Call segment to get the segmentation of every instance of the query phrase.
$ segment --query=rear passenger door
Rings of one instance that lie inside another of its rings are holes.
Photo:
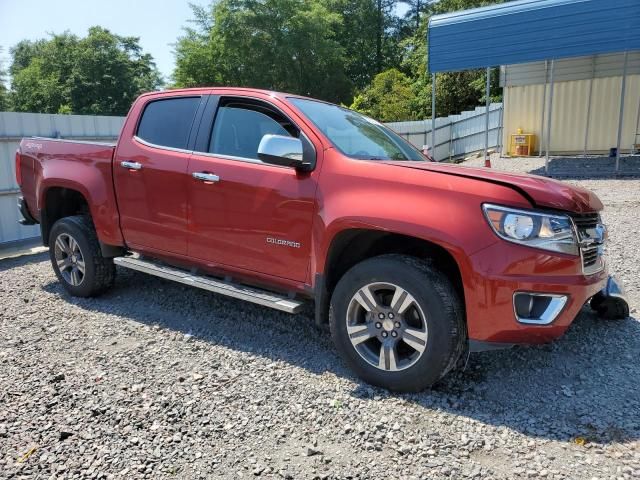
[[[257,156],[258,146],[264,134],[272,134],[298,137],[303,134],[283,105],[276,106],[265,98],[230,96],[212,97],[205,112],[189,167],[190,180],[189,193],[189,217],[190,235],[188,245],[189,256],[204,261],[206,265],[239,271],[254,272],[302,282],[306,279],[310,258],[312,217],[314,213],[317,172],[301,173],[292,168],[263,163]],[[310,143],[316,151],[322,150]]]
[[[164,93],[161,97],[151,97],[141,108],[137,124],[125,126],[118,145],[113,164],[113,173],[123,235],[128,246],[136,250],[183,255],[187,254],[187,197],[190,180],[187,174],[189,158],[191,153],[190,138],[197,114],[203,107],[203,100],[206,96],[195,95],[187,96],[182,95],[168,96]]]

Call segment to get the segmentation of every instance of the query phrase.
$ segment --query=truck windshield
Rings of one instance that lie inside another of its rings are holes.
[[[358,159],[377,160],[421,161],[428,160],[415,147],[398,135],[380,123],[370,118],[345,108],[322,102],[299,98],[290,98],[291,102],[316,125],[338,150],[350,157]]]

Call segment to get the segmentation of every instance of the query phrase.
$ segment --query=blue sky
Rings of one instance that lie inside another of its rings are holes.
[[[192,16],[189,4],[207,5],[210,0],[139,0],[0,0],[0,45],[3,49],[0,58],[5,68],[9,65],[9,48],[23,39],[34,40],[47,37],[47,33],[60,33],[66,30],[79,35],[85,35],[89,26],[98,25],[108,28],[114,33],[124,36],[138,36],[144,51],[151,54],[165,79],[169,79],[174,67],[173,44],[180,35]],[[407,8],[400,3],[397,13],[404,13]]]
[[[174,58],[171,45],[182,33],[182,29],[192,17],[188,0],[0,0],[0,45],[3,50],[0,57],[6,69],[9,62],[9,48],[24,38],[32,40],[46,37],[48,33],[59,33],[67,30],[79,35],[85,35],[89,26],[100,25],[121,36],[138,36],[143,50],[151,54],[164,77],[168,78],[174,68]],[[208,5],[208,0],[191,0],[191,4]]]

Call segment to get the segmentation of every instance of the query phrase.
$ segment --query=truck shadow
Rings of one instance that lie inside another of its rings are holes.
[[[441,411],[469,418],[488,425],[508,428],[529,436],[568,441],[580,437],[589,442],[606,443],[634,441],[640,438],[640,365],[637,360],[640,349],[640,322],[635,318],[617,322],[600,321],[586,307],[564,337],[549,345],[475,354],[468,358],[465,368],[449,375],[432,389],[416,394],[396,394],[364,384],[356,378],[338,357],[326,332],[321,332],[312,325],[311,311],[293,316],[209,293],[136,272],[119,269],[115,288],[95,300],[69,297],[59,284],[52,280],[42,286],[45,291],[88,311],[116,315],[139,323],[172,331],[179,335],[189,334],[201,341],[291,364],[319,375],[331,374],[348,379],[352,386],[346,386],[347,394],[367,402],[373,399],[399,398],[431,413]],[[15,266],[30,260],[17,259],[11,262]]]

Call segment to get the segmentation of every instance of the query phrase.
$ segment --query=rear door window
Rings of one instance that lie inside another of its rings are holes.
[[[187,149],[189,135],[198,106],[200,102],[200,97],[179,97],[149,102],[145,108],[140,121],[137,132],[137,137],[149,143],[159,146],[181,149]]]

